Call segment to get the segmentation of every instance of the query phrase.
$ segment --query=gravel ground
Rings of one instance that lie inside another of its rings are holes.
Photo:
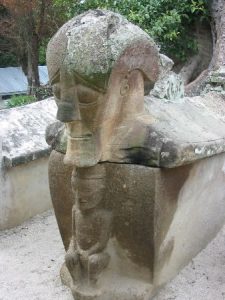
[[[64,249],[59,234],[54,216],[52,211],[49,211],[36,217],[13,229],[0,232],[0,300],[73,300],[69,290],[60,283],[59,272],[64,256]],[[154,298],[154,300],[225,300],[225,226],[209,246],[196,257],[187,267]]]

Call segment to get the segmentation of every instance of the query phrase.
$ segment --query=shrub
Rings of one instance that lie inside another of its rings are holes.
[[[17,62],[16,58],[14,54],[9,52],[8,53],[4,52],[1,52],[0,50],[0,68],[6,67],[9,66],[17,66],[18,63]],[[1,46],[1,41],[0,43],[0,48]],[[1,36],[0,38],[1,40]]]
[[[12,96],[7,102],[7,107],[10,108],[24,105],[29,104],[37,100],[36,99],[34,96],[26,95],[20,95],[18,96]]]
[[[36,100],[42,100],[47,98],[53,96],[52,89],[50,86],[51,85],[44,85],[46,86],[41,86],[37,88],[34,88],[34,94],[36,98]]]

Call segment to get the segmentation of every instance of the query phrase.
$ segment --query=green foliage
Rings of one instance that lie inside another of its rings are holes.
[[[108,9],[119,13],[123,15],[130,21],[141,27],[144,30],[160,45],[162,52],[171,57],[176,61],[185,61],[190,56],[197,52],[197,43],[193,36],[193,32],[196,22],[206,21],[209,22],[209,14],[207,4],[208,0],[119,0],[52,0],[46,21],[51,29],[41,38],[41,43],[39,53],[39,61],[42,66],[46,63],[45,57],[47,44],[49,39],[61,24],[67,20],[89,9],[95,9],[99,8]],[[0,66],[3,67],[10,65],[17,65],[17,60],[15,54],[4,51],[4,53],[0,51]],[[5,43],[0,35],[0,47],[2,50]],[[0,17],[6,13],[3,9],[1,12],[1,4],[0,6]]]
[[[13,53],[7,52],[0,52],[0,68],[11,66],[16,66],[18,65],[16,57]],[[1,47],[1,42],[0,45]]]
[[[29,104],[35,101],[37,99],[33,96],[25,95],[20,95],[16,96],[12,96],[8,102],[7,100],[7,107],[10,108],[18,106],[20,106],[24,105]]]
[[[37,100],[42,100],[47,98],[53,96],[52,89],[49,85],[45,85],[47,86],[41,86],[37,88],[34,89],[34,94]]]
[[[39,49],[39,65],[46,65],[46,49],[47,45],[44,44],[44,46],[42,43]]]
[[[16,95],[11,97],[7,102],[7,107],[10,108],[11,108],[28,104],[33,103],[33,102],[45,99],[53,95],[52,92],[52,90],[50,86],[40,86],[39,88],[35,88],[34,91],[34,95]]]
[[[130,0],[126,1],[122,0],[87,0],[74,2],[73,9],[70,8],[70,17],[81,13],[89,9],[93,9],[100,8],[112,10],[123,15],[130,21],[138,25],[156,40],[156,41],[161,47],[161,51],[176,60],[185,61],[187,57],[197,52],[197,44],[192,34],[195,23],[204,20],[209,20],[209,14],[207,6],[207,0],[141,0]]]
[[[74,12],[74,5],[76,5],[77,0],[53,0],[53,7],[56,11],[58,10],[60,12],[61,16],[61,18],[66,19],[70,19]]]
[[[50,39],[49,37],[48,39],[46,38],[42,40],[39,48],[39,65],[46,65],[46,53],[47,45]]]

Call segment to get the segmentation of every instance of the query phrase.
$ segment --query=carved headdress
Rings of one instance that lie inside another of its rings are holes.
[[[106,91],[110,73],[119,61],[121,70],[128,71],[138,69],[142,71],[146,80],[152,84],[157,80],[159,72],[159,56],[157,47],[152,39],[142,30],[118,14],[105,10],[91,10],[72,19],[63,26],[55,35],[49,43],[47,51],[47,63],[51,82],[57,74],[59,70],[66,69],[66,71],[83,81],[89,86],[97,90]]]

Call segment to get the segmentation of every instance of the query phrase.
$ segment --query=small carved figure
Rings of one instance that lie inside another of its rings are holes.
[[[104,251],[110,236],[111,230],[111,213],[105,209],[98,207],[103,197],[105,176],[103,165],[98,165],[94,167],[77,169],[77,174],[74,168],[72,179],[72,184],[75,201],[72,214],[73,224],[73,234],[70,245],[65,258],[67,267],[73,279],[74,284],[84,281],[88,281],[90,285],[95,283],[101,271],[108,265],[110,257],[108,253]]]

